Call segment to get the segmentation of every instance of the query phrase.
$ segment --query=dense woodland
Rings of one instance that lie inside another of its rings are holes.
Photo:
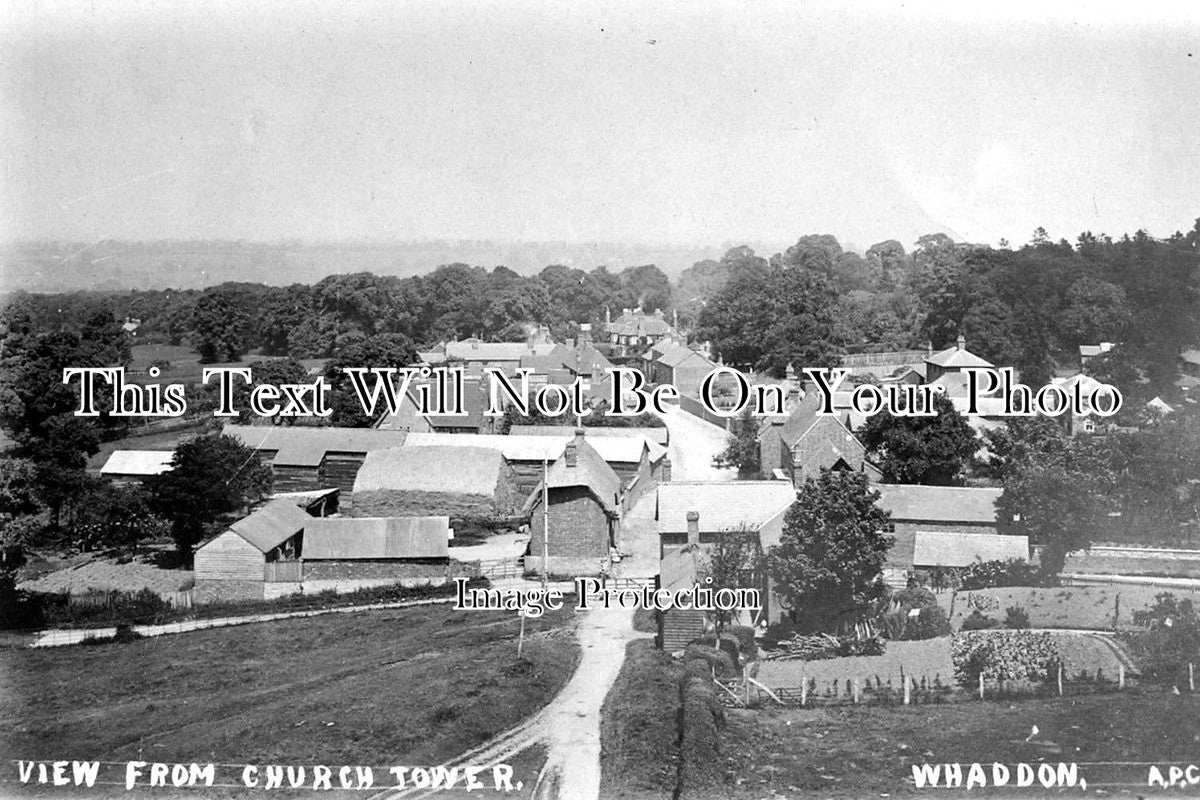
[[[146,520],[140,536],[157,525],[153,500],[134,492],[115,500],[94,484],[84,467],[101,440],[122,436],[127,420],[75,417],[76,391],[60,381],[66,366],[129,365],[132,343],[120,326],[125,317],[140,319],[136,342],[189,346],[207,363],[287,357],[257,370],[267,380],[300,380],[304,373],[295,359],[327,359],[337,424],[369,425],[339,380],[338,365],[400,365],[411,362],[417,349],[450,339],[523,340],[533,326],[546,324],[559,341],[578,334],[578,324],[591,323],[598,333],[606,316],[633,307],[662,312],[695,341],[708,341],[723,362],[777,377],[789,366],[832,366],[845,353],[945,347],[963,333],[971,350],[999,365],[1015,366],[1025,381],[1035,385],[1078,363],[1078,345],[1106,341],[1121,344],[1088,367],[1097,377],[1117,384],[1130,402],[1157,397],[1180,402],[1181,351],[1200,343],[1200,219],[1191,231],[1156,240],[1142,231],[1116,239],[1083,232],[1074,243],[1052,240],[1040,228],[1023,247],[964,245],[938,234],[921,237],[910,252],[897,240],[874,244],[862,255],[844,250],[832,235],[805,235],[784,252],[765,258],[742,246],[688,268],[674,284],[653,264],[612,272],[602,266],[588,271],[553,265],[528,278],[502,266],[489,269],[452,263],[415,277],[381,277],[367,272],[333,275],[310,285],[274,287],[252,282],[225,283],[202,290],[83,292],[10,295],[3,312],[0,352],[0,425],[13,441],[0,465],[0,507],[6,540],[24,539],[38,525],[59,529],[65,511],[78,531],[105,528],[104,519]],[[867,431],[874,455],[896,479],[950,483],[981,477],[1004,483],[1036,540],[1070,512],[1089,530],[1071,533],[1084,539],[1112,526],[1108,509],[1117,497],[1128,512],[1120,536],[1171,542],[1198,517],[1196,418],[1185,402],[1179,418],[1152,432],[1096,448],[1015,428],[990,444],[993,464],[966,463],[914,478],[894,442],[913,437],[886,430]],[[196,539],[202,522],[171,520],[178,533]],[[1086,516],[1049,501],[1092,508]]]

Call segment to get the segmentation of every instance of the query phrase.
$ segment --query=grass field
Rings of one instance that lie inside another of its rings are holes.
[[[522,660],[516,658],[517,617],[493,612],[457,612],[440,606],[266,623],[115,644],[46,650],[0,649],[0,758],[5,761],[0,797],[15,792],[12,759],[89,759],[118,762],[134,759],[231,764],[435,765],[509,728],[551,699],[572,673],[579,653],[570,631],[571,614],[560,612],[528,620]],[[538,764],[528,763],[532,775],[516,776],[531,784]],[[89,796],[75,789],[70,797]]]
[[[762,711],[730,710],[722,737],[725,780],[693,798],[845,798],[914,796],[918,792],[910,782],[912,763],[1035,762],[1195,761],[1200,734],[1200,695],[1128,694],[1005,703],[967,703],[904,708],[850,707],[810,710],[776,708]],[[1093,788],[1116,794],[1126,787],[1099,786],[1106,782],[1144,778],[1145,767],[1080,766]],[[1045,788],[1022,794],[1010,787],[996,792],[996,796],[1046,796]],[[925,790],[922,796],[963,797],[966,790]],[[968,796],[987,795],[976,787]],[[1028,743],[1034,724],[1040,732]]]

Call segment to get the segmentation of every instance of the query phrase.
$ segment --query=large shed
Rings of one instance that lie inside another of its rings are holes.
[[[305,532],[303,577],[306,591],[345,590],[385,584],[441,584],[450,577],[449,542],[454,535],[447,516],[423,517],[353,518],[329,518],[311,520]]]
[[[197,549],[194,555],[195,591],[198,601],[249,599],[264,599],[264,582],[291,582],[300,580],[299,558],[302,552],[302,532],[313,519],[291,499],[275,499],[233,524],[228,529]]]
[[[407,433],[402,430],[382,430],[334,427],[260,426],[227,425],[222,432],[237,439],[244,445],[253,449],[273,468],[276,491],[303,491],[334,487],[339,488],[344,495],[352,491],[357,473],[370,451],[403,445]]]

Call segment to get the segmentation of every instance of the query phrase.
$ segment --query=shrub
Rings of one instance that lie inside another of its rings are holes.
[[[966,567],[961,573],[960,590],[970,590],[1002,587],[1025,586],[1039,586],[1044,584],[1044,577],[1039,569],[1025,560],[1017,559],[977,561]]]
[[[1028,629],[1030,624],[1028,612],[1022,607],[1018,606],[1012,606],[1006,609],[1006,616],[1004,622],[1004,627],[1010,629]]]
[[[886,637],[893,640],[923,640],[951,634],[949,621],[946,614],[931,591],[918,587],[911,587],[893,595],[888,605],[891,609],[877,618]]]
[[[728,653],[708,645],[693,643],[685,648],[684,659],[687,669],[692,669],[691,662],[696,661],[701,661],[707,664],[710,669],[715,670],[716,678],[729,678],[738,676],[735,662]]]
[[[906,611],[914,608],[937,607],[939,602],[933,592],[925,588],[919,587],[910,587],[892,595],[891,600],[893,604]]]
[[[1141,633],[1131,635],[1128,640],[1138,654],[1144,676],[1158,680],[1180,680],[1179,676],[1186,668],[1187,663],[1200,660],[1200,619],[1190,599],[1177,600],[1172,593],[1157,594],[1155,606],[1133,613],[1134,623],[1147,629]]]
[[[992,679],[1039,681],[1048,679],[1061,662],[1061,655],[1048,633],[1025,631],[1001,634],[978,631],[954,635],[951,648],[956,678],[961,685],[970,687],[976,684],[980,674]]]
[[[970,631],[991,629],[999,627],[1000,623],[996,620],[984,615],[976,608],[960,625],[960,631]]]
[[[880,636],[871,636],[860,639],[853,637],[841,637],[836,653],[840,657],[853,656],[876,656],[884,654],[886,644]]]

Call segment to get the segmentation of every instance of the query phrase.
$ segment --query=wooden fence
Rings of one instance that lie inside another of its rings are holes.
[[[1079,696],[1151,689],[1191,693],[1196,692],[1195,664],[1189,664],[1177,683],[1169,686],[1147,683],[1130,674],[1121,666],[1116,674],[1106,674],[1098,668],[1094,673],[1080,673],[1073,677],[1066,676],[1062,669],[1042,680],[1005,680],[981,675],[968,686],[940,677],[906,675],[898,684],[890,680],[853,678],[837,679],[808,679],[798,686],[770,687],[770,695],[744,679],[718,680],[726,690],[719,698],[728,705],[741,705],[773,701],[803,707],[822,707],[860,704],[869,705],[911,705],[979,701],[1004,701],[1017,699]]]
[[[518,578],[523,576],[524,570],[521,559],[493,559],[489,560],[479,560],[478,565],[478,576],[494,579],[501,578]]]

